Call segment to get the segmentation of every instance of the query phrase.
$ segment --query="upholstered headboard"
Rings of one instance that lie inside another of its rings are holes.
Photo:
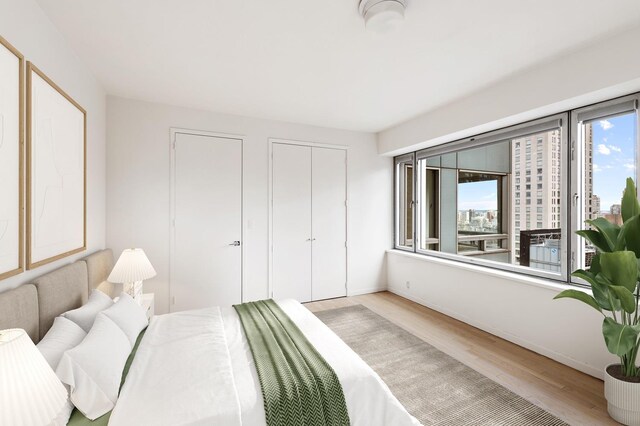
[[[75,309],[85,303],[91,290],[97,288],[113,297],[112,293],[109,289],[109,283],[104,284],[113,265],[113,255],[111,250],[107,249],[94,253],[83,259],[53,271],[36,279],[30,284],[25,284],[15,289],[0,293],[0,329],[13,328],[22,328],[26,330],[31,338],[36,343],[45,335],[53,323],[55,317],[68,310]]]
[[[31,284],[26,284],[17,288],[1,293],[0,294],[0,330],[11,328],[21,328],[25,330],[34,342],[38,342],[40,337],[39,332],[39,317],[37,291],[35,286]]]
[[[87,267],[89,288],[90,290],[94,289],[98,289],[111,296],[112,297],[116,296],[114,286],[114,284],[108,282],[107,279],[114,265],[114,259],[112,249],[105,249],[92,254],[83,259],[86,263]]]
[[[37,288],[39,312],[40,339],[45,335],[53,323],[55,317],[66,311],[82,306],[87,300],[88,296],[88,279],[86,263],[82,261],[77,261],[40,277],[32,282]]]

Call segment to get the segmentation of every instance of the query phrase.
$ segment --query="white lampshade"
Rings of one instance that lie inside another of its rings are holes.
[[[67,391],[54,372],[23,329],[9,329],[0,331],[0,425],[48,425],[61,413],[67,402]]]
[[[133,283],[145,280],[155,276],[156,272],[142,249],[139,248],[125,249],[120,256],[108,278],[108,281],[114,283]]]

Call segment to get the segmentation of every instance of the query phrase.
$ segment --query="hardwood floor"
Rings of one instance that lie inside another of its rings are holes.
[[[618,425],[608,416],[603,392],[603,382],[548,358],[394,294],[386,292],[307,303],[305,307],[314,312],[359,304],[363,305],[453,357],[572,425]]]

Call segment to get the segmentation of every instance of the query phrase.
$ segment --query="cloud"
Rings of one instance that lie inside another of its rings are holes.
[[[610,155],[611,151],[607,146],[603,144],[599,144],[597,147],[598,154],[599,153],[603,155]]]
[[[602,171],[602,169],[598,164],[594,163],[593,164],[593,172],[598,172]]]
[[[610,129],[615,126],[609,121],[607,120],[600,120],[599,123],[600,127],[601,125],[602,130],[606,130],[605,131]]]
[[[619,147],[614,145],[608,145],[608,148],[612,151],[619,153],[623,152],[621,151],[623,150]]]
[[[635,170],[636,168],[635,164],[631,163],[627,163],[623,165],[626,169],[631,170]]]

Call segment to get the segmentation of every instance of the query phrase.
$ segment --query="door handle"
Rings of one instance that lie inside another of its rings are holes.
[[[232,246],[239,246],[241,245],[240,241],[235,240],[237,241],[232,241],[234,242],[228,245]]]

